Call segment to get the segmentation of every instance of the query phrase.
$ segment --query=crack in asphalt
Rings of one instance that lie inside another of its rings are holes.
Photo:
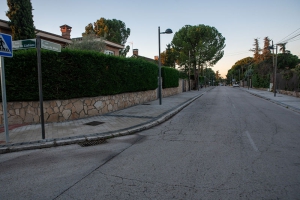
[[[58,198],[69,190],[76,185],[96,171],[106,164],[119,155],[128,149],[141,140],[146,136],[141,136],[135,140],[131,145],[127,147],[113,155],[111,155],[111,156],[107,158],[107,160],[91,171],[86,175],[74,183],[59,194],[54,198],[52,199],[56,199]]]
[[[207,189],[207,187],[198,187],[194,186],[196,185],[192,186],[177,184],[171,184],[163,182],[157,181],[153,182],[155,181],[147,181],[138,179],[128,178],[116,175],[108,174],[104,173],[100,171],[99,172],[99,173],[107,177],[111,177],[118,178],[122,180],[122,183],[120,184],[124,184],[124,180],[131,181],[135,181],[140,183],[144,183],[153,185],[158,184],[174,187],[179,187],[191,189],[203,189],[203,188]]]

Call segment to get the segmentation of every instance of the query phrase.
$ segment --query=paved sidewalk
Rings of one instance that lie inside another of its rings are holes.
[[[4,132],[0,133],[0,154],[2,153],[33,149],[64,145],[69,144],[73,144],[86,141],[90,141],[126,135],[150,128],[165,121],[177,113],[186,106],[214,87],[209,87],[207,88],[203,88],[198,91],[190,91],[168,97],[162,99],[162,105],[159,105],[159,101],[157,100],[134,106],[121,110],[97,116],[71,121],[45,124],[45,135],[46,139],[42,140],[42,133],[40,124],[27,125],[19,127],[16,127],[9,131],[9,143],[5,143],[6,139]]]
[[[157,100],[102,115],[71,121],[45,124],[45,131],[46,139],[42,140],[42,133],[40,124],[16,126],[8,132],[10,141],[7,145],[4,131],[0,133],[0,154],[10,152],[33,149],[43,148],[77,143],[86,141],[90,141],[102,139],[106,139],[119,136],[132,134],[155,126],[169,119],[185,107],[208,91],[215,87],[206,87],[208,88],[203,88],[198,91],[191,91],[168,97],[162,99],[162,105],[159,105],[159,101]],[[239,88],[244,91],[277,104],[297,112],[300,113],[300,98],[290,96],[277,93],[275,98],[274,93],[266,91],[253,89],[243,88]],[[92,123],[92,125],[87,125],[87,123]]]
[[[287,95],[276,93],[276,95],[275,97],[273,92],[272,92],[261,90],[250,88],[249,89],[246,87],[240,87],[240,89],[245,91],[249,93],[259,97],[265,99],[274,103],[282,106],[288,109],[290,109],[296,112],[300,113],[300,98],[295,97]]]

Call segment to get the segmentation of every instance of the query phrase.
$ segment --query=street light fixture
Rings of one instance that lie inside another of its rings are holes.
[[[159,86],[158,84],[159,88],[159,105],[163,104],[162,103],[162,91],[161,76],[161,65],[160,50],[160,34],[169,34],[173,33],[171,29],[166,29],[166,31],[164,32],[160,32],[160,27],[158,27],[158,36],[159,52]]]

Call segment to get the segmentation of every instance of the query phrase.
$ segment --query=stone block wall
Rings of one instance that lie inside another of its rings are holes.
[[[152,90],[148,91],[127,93],[105,96],[82,98],[71,99],[67,100],[57,100],[45,101],[43,102],[44,112],[44,118],[45,122],[59,122],[93,116],[110,112],[122,109],[139,104],[151,101],[157,99],[156,90]],[[40,110],[38,101],[30,101],[26,102],[7,102],[8,118],[9,124],[25,124],[40,123]],[[1,102],[0,105],[0,124],[3,124],[3,107]]]
[[[174,87],[176,88],[167,88],[162,90],[162,97],[166,97],[174,95],[180,93],[178,91],[178,87]]]
[[[283,94],[288,95],[300,98],[300,92],[293,91],[279,90],[277,91],[281,94]]]
[[[53,122],[59,122],[78,119],[88,117],[105,114],[111,112],[119,110],[139,104],[140,104],[155,100],[157,99],[157,90],[152,90],[148,91],[136,92],[105,96],[94,97],[80,98],[65,100],[57,100],[45,101],[43,102],[44,112],[44,119],[46,123]],[[8,118],[8,124],[29,124],[40,123],[40,114],[39,101],[28,101],[26,102],[7,102]],[[183,92],[182,83],[183,80],[179,80],[179,87],[163,89],[162,92],[162,96],[166,97],[178,94]],[[4,124],[3,123],[3,107],[1,102],[0,105],[0,125]],[[185,85],[188,88],[187,80]],[[188,89],[184,90],[188,92]]]

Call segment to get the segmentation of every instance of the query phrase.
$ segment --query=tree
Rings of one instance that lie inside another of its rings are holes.
[[[280,50],[282,53],[286,53],[286,47],[285,47],[287,43],[281,43],[277,45],[280,46],[279,52]]]
[[[99,37],[102,37],[109,41],[113,42],[118,44],[125,45],[128,37],[129,37],[130,33],[130,28],[126,28],[126,24],[123,21],[115,19],[109,20],[111,19],[106,19],[102,17],[93,24],[88,24],[85,28],[85,33],[82,34],[84,35],[94,33]],[[128,53],[130,49],[130,45],[128,45],[122,50],[120,50],[120,55],[125,57],[127,53]]]
[[[172,47],[171,49],[171,44],[167,44],[166,55],[166,61],[165,66],[169,66],[175,68],[176,57],[176,53]]]
[[[32,9],[32,5],[30,0],[7,0],[7,4],[9,8],[10,9],[6,12],[6,16],[11,20],[8,23],[12,31],[12,39],[15,40],[19,40],[35,38],[35,29],[33,21]]]
[[[85,27],[85,33],[82,34],[82,36],[85,36],[91,34],[95,35],[95,31],[94,30],[93,25],[94,24],[90,23]]]
[[[88,34],[84,36],[83,36],[81,40],[75,39],[73,39],[71,44],[69,44],[66,48],[70,49],[85,50],[90,50],[99,52],[103,52],[105,48],[105,44],[102,38],[96,37],[96,36],[92,34]]]
[[[254,52],[254,59],[256,62],[260,62],[260,54],[261,50],[259,46],[259,43],[258,39],[260,38],[255,38],[254,41],[254,45],[253,43],[254,48],[249,50],[253,52]]]
[[[176,58],[176,53],[172,47],[171,49],[171,44],[167,44],[167,46],[166,50],[161,53],[160,56],[162,65],[165,66],[175,68]]]
[[[264,40],[264,47],[262,51],[262,60],[266,60],[270,58],[271,57],[271,53],[269,48],[270,44],[270,39],[267,37],[265,37]]]
[[[299,60],[298,56],[291,54],[286,53],[282,53],[277,55],[277,66],[278,70],[291,69],[295,68],[299,62]]]
[[[187,66],[187,62],[190,61],[193,68],[196,79],[197,80],[198,75],[201,66],[203,71],[203,65],[209,66],[213,66],[215,64],[223,57],[224,53],[223,49],[225,48],[225,39],[222,34],[218,32],[216,28],[201,24],[195,26],[187,25],[183,27],[177,32],[175,33],[171,44],[174,49],[178,54],[178,58],[177,60],[178,64]],[[198,66],[198,74],[196,70],[196,69]],[[190,59],[188,58],[190,53]]]

